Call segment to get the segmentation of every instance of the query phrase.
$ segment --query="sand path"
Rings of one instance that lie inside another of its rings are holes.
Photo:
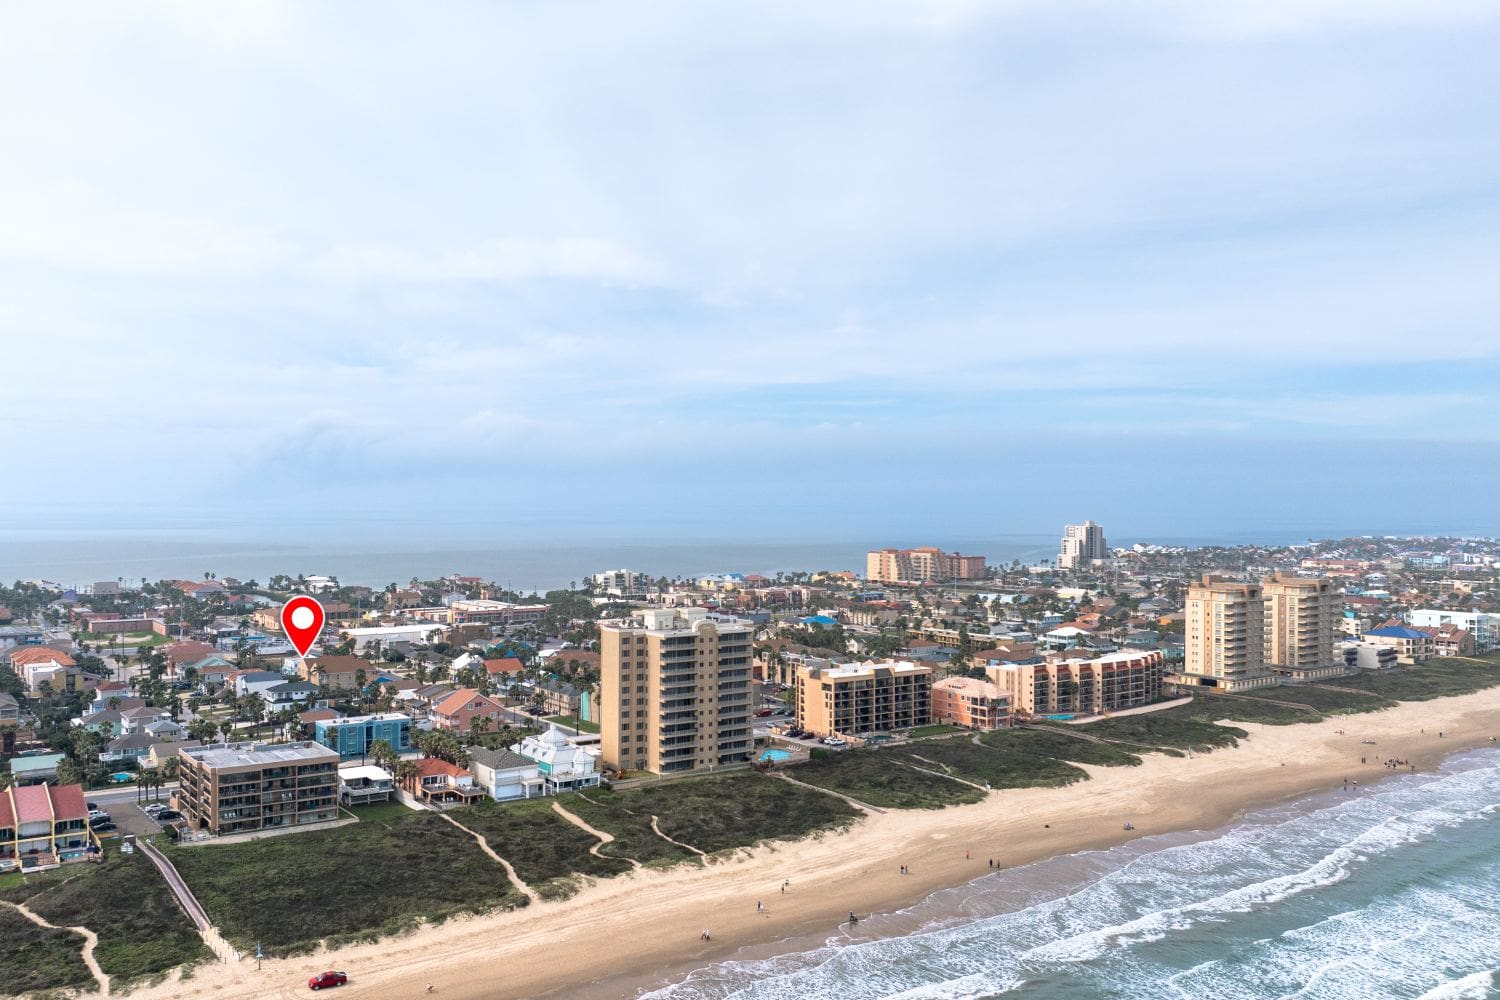
[[[110,979],[104,972],[96,960],[95,949],[98,943],[97,934],[84,926],[60,927],[49,922],[23,904],[0,901],[4,905],[15,910],[27,919],[38,926],[48,929],[69,931],[82,937],[84,942],[81,948],[81,958],[97,983],[100,996],[109,997],[111,988]]]

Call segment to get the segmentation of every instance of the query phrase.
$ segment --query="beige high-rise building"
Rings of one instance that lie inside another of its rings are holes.
[[[1327,676],[1337,676],[1345,672],[1342,656],[1335,656],[1335,641],[1341,629],[1341,598],[1328,579],[1295,577],[1276,574],[1264,581],[1264,653],[1266,662],[1278,673],[1291,680],[1312,680]]]
[[[1265,664],[1265,605],[1262,585],[1255,583],[1235,582],[1205,574],[1201,582],[1190,585],[1185,608],[1185,663],[1182,673],[1174,680],[1179,684],[1217,687],[1227,691],[1274,685],[1278,680]]]
[[[1095,560],[1107,559],[1110,555],[1102,526],[1088,520],[1081,525],[1066,525],[1062,539],[1057,566],[1063,569],[1074,569],[1088,565]]]
[[[753,744],[751,728],[751,643],[753,629],[749,622],[695,608],[645,610],[634,619],[601,622],[601,730],[603,763],[606,768],[672,774],[750,760]]]
[[[931,720],[932,667],[907,661],[844,664],[827,667],[802,666],[798,669],[795,682],[795,716],[798,727],[819,736],[852,735],[869,732],[887,732],[929,724]]]

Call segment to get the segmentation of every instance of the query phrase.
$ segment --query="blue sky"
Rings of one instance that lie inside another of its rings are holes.
[[[1118,536],[1300,530],[1499,530],[1500,222],[1500,10],[1493,3],[1374,0],[785,4],[198,4],[179,1],[19,8],[0,37],[0,345],[10,487],[0,495],[0,519],[23,526],[45,515],[95,527],[138,516],[166,524],[268,514],[295,530],[344,511],[372,512],[405,532],[443,517],[520,535],[820,537],[995,537],[1093,516]]]

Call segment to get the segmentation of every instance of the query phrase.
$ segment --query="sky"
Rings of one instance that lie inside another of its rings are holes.
[[[14,5],[0,38],[0,422],[7,466],[0,527],[104,529],[261,521],[293,535],[344,524],[408,535],[463,524],[494,538],[867,538],[874,542],[1045,532],[1090,516],[1120,536],[1312,531],[1500,531],[1500,103],[1500,4],[1442,0],[1236,0],[784,3],[136,2]]]

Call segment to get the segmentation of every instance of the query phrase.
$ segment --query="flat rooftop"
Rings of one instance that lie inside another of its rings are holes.
[[[309,741],[289,744],[242,744],[214,745],[184,748],[183,752],[210,767],[222,768],[258,765],[294,764],[321,761],[336,761],[340,758],[337,752],[317,743]]]

